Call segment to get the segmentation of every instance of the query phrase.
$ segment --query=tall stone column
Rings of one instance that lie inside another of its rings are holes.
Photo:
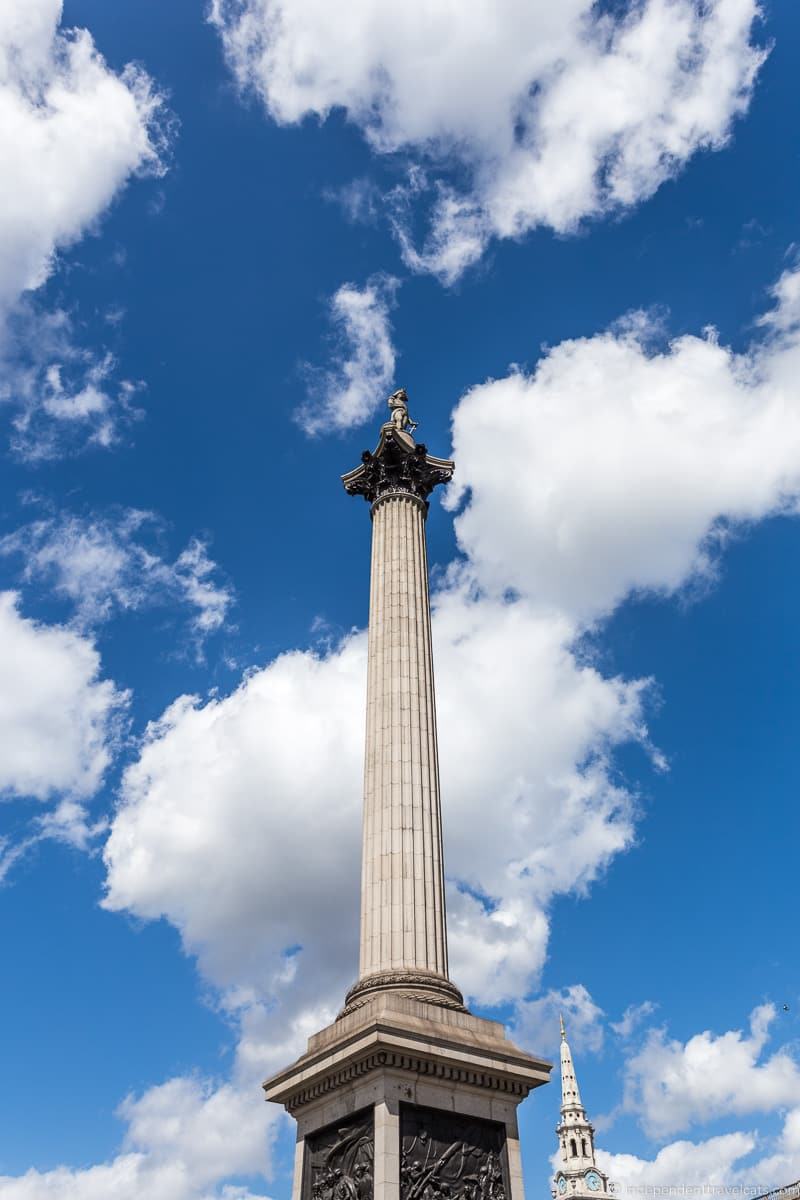
[[[297,1120],[297,1149],[293,1200],[422,1200],[432,1195],[458,1200],[524,1200],[516,1108],[532,1089],[546,1082],[551,1066],[510,1043],[501,1024],[469,1014],[448,973],[439,776],[425,529],[430,492],[453,476],[453,462],[435,457],[414,440],[404,391],[389,397],[392,419],[383,426],[375,452],[364,451],[361,464],[342,478],[348,493],[366,498],[373,518],[364,791],[360,971],[336,1022],[309,1038],[305,1055],[264,1083],[267,1100],[282,1104]]]
[[[345,1012],[373,992],[397,989],[449,1007],[463,1007],[462,996],[448,978],[439,774],[425,525],[430,491],[453,475],[453,463],[429,455],[398,423],[385,424],[375,454],[364,453],[362,466],[342,478],[349,493],[364,496],[371,504],[372,539],[364,793],[360,975],[347,997]]]
[[[447,976],[439,777],[425,533],[426,506],[419,498],[404,492],[382,496],[372,508],[373,528],[367,695],[360,971],[362,981],[375,973],[410,970]]]

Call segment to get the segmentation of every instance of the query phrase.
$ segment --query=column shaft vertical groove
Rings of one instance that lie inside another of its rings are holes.
[[[447,978],[444,884],[430,609],[425,536],[426,504],[411,494],[400,492],[381,498],[373,508],[365,761],[360,978],[386,972],[426,972]]]

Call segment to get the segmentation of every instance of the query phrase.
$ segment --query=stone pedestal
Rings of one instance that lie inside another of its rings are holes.
[[[516,1109],[532,1088],[548,1081],[551,1065],[526,1054],[508,1040],[501,1024],[388,991],[368,999],[357,1011],[310,1038],[306,1055],[265,1083],[266,1099],[281,1103],[297,1119],[297,1144],[293,1200],[430,1200],[524,1200]]]

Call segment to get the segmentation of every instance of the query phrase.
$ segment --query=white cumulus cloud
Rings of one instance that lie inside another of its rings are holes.
[[[177,701],[151,729],[138,761],[128,769],[107,849],[109,907],[174,920],[208,977],[233,996],[286,996],[294,1013],[300,1001],[335,1006],[355,974],[366,643],[357,633],[323,658],[310,652],[286,654],[247,677],[235,694],[201,704],[188,696]],[[546,907],[554,894],[586,886],[633,836],[630,797],[609,780],[607,754],[614,743],[639,736],[641,684],[604,679],[591,666],[578,664],[561,640],[570,630],[536,618],[525,605],[481,604],[457,589],[439,596],[434,618],[450,899],[452,973],[465,990],[486,1004],[514,997],[527,989],[543,964],[547,937]],[[486,796],[492,794],[493,821],[485,822]]]
[[[638,1116],[646,1130],[653,1136],[665,1136],[721,1116],[770,1111],[783,1107],[800,1105],[800,1065],[784,1047],[766,1057],[764,1053],[776,1012],[773,1005],[765,1003],[751,1013],[749,1035],[740,1030],[731,1030],[719,1035],[707,1031],[694,1035],[685,1044],[669,1038],[663,1029],[652,1030],[643,1047],[627,1062],[625,1080],[625,1107]]]
[[[122,185],[137,171],[160,169],[157,123],[161,101],[148,75],[133,65],[118,74],[108,68],[87,30],[62,30],[62,0],[8,0],[0,14],[0,151],[4,166],[0,181],[0,311],[10,308],[22,293],[39,287],[51,272],[56,251],[72,244],[105,211]]]
[[[266,1200],[245,1188],[222,1182],[232,1176],[268,1173],[271,1145],[275,1134],[277,1113],[260,1101],[256,1082],[214,1085],[194,1078],[176,1077],[136,1098],[129,1098],[120,1106],[119,1115],[128,1122],[125,1138],[119,1154],[108,1162],[81,1169],[61,1167],[48,1171],[30,1170],[20,1177],[0,1176],[0,1200],[136,1200],[146,1196],[151,1200]]]
[[[121,383],[112,392],[109,377],[114,363],[106,352],[85,351],[75,340],[64,313],[39,313],[22,299],[42,285],[54,269],[59,253],[73,245],[101,218],[126,182],[135,174],[161,172],[164,143],[163,101],[145,70],[131,64],[118,73],[109,68],[86,29],[66,30],[61,25],[63,0],[6,0],[0,12],[0,261],[0,400],[10,401],[18,411],[13,442],[25,458],[56,454],[61,437],[72,445],[81,433],[87,441],[106,446],[115,439],[117,422],[124,414],[132,385]]]
[[[774,1139],[761,1159],[751,1165],[742,1172],[743,1181],[762,1190],[766,1181],[767,1187],[780,1187],[800,1178],[800,1107],[794,1107],[787,1112],[779,1136]]]
[[[727,533],[776,512],[795,513],[800,489],[800,411],[795,384],[800,363],[797,300],[791,286],[800,275],[788,271],[776,289],[777,303],[768,317],[770,334],[746,353],[735,354],[712,335],[679,337],[668,344],[643,316],[594,337],[565,341],[546,353],[531,375],[518,371],[467,392],[454,413],[454,454],[460,469],[447,501],[455,508],[469,488],[470,501],[455,521],[458,539],[484,586],[496,593],[510,586],[530,595],[537,604],[566,614],[582,625],[609,613],[627,595],[643,591],[671,594],[691,581],[711,579]]]
[[[127,700],[111,681],[102,678],[99,654],[89,639],[67,628],[38,623],[21,615],[14,592],[0,593],[0,717],[0,797],[31,797],[43,801],[63,793],[76,800],[90,796],[98,789],[109,764],[117,730],[117,720]]]
[[[629,1154],[610,1154],[598,1148],[597,1156],[599,1165],[615,1181],[615,1195],[638,1194],[639,1188],[672,1188],[715,1186],[731,1186],[736,1177],[737,1164],[757,1147],[756,1135],[748,1132],[735,1132],[713,1137],[697,1143],[686,1140],[677,1141],[663,1147],[651,1161]]]
[[[286,125],[343,108],[378,154],[406,153],[412,164],[408,182],[395,193],[394,218],[409,265],[452,281],[481,255],[491,237],[518,237],[538,225],[568,233],[584,220],[630,207],[649,196],[700,150],[724,145],[735,118],[746,110],[763,53],[750,39],[759,10],[756,0],[649,0],[604,10],[589,0],[479,0],[460,9],[456,22],[446,0],[411,0],[403,5],[357,0],[343,12],[322,0],[211,0],[211,20],[220,32],[228,60],[240,85],[259,94],[272,118]],[[421,250],[411,243],[404,203],[424,193],[431,200],[431,229]]]
[[[260,996],[273,996],[302,971],[308,1001],[313,993],[335,1003],[353,964],[353,934],[357,919],[357,838],[365,656],[364,635],[357,635],[326,659],[307,653],[284,654],[264,669],[250,674],[232,695],[202,704],[190,696],[177,700],[149,730],[138,760],[125,773],[120,806],[106,850],[109,890],[107,906],[155,919],[166,913],[181,930],[187,951],[199,955],[204,973],[237,1001],[241,988]]]
[[[615,1195],[640,1194],[642,1188],[699,1188],[715,1186],[754,1196],[788,1186],[800,1176],[800,1108],[789,1109],[778,1136],[765,1137],[756,1130],[730,1132],[695,1142],[683,1138],[663,1146],[652,1159],[624,1153],[612,1154],[598,1149],[598,1162],[615,1182]]]

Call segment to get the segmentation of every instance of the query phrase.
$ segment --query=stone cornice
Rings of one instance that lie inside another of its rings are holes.
[[[375,1071],[392,1070],[443,1080],[448,1082],[500,1092],[513,1097],[519,1102],[527,1097],[533,1084],[490,1070],[477,1070],[466,1065],[435,1061],[424,1055],[388,1050],[380,1050],[365,1055],[300,1086],[281,1099],[290,1114],[337,1089]]]
[[[442,1080],[462,1087],[499,1092],[519,1102],[534,1088],[548,1081],[550,1064],[531,1056],[508,1041],[499,1023],[423,1003],[405,995],[378,995],[357,1012],[338,1021],[310,1039],[308,1051],[296,1063],[269,1079],[263,1086],[268,1100],[283,1104],[290,1113],[317,1102],[327,1094],[375,1072],[391,1072]]]

